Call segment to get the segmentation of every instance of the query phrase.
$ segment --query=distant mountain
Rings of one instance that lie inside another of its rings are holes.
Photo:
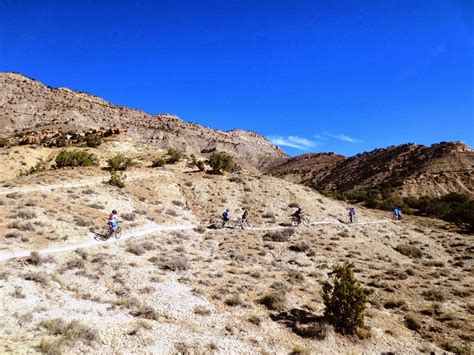
[[[343,191],[356,189],[385,188],[403,196],[439,196],[453,192],[465,194],[474,197],[474,150],[461,142],[444,142],[428,147],[423,145],[409,144],[389,147],[385,149],[378,149],[347,158],[330,153],[316,154],[307,154],[292,158],[282,159],[276,164],[268,169],[269,173],[281,175],[289,180],[296,181],[318,189],[322,189]]]
[[[238,129],[226,132],[209,128],[198,124],[186,122],[173,115],[167,114],[152,115],[139,110],[114,105],[96,96],[63,88],[55,89],[45,85],[40,82],[15,73],[0,73],[0,137],[7,137],[23,131],[55,130],[65,132],[70,131],[85,131],[91,129],[118,128],[126,129],[129,136],[165,149],[174,148],[191,153],[209,154],[214,151],[225,151],[235,156],[241,165],[260,169],[276,159],[286,157],[285,153],[278,147],[256,133]]]

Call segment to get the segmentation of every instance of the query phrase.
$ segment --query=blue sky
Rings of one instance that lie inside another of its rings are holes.
[[[0,0],[0,71],[19,72],[55,87],[63,86],[92,93],[117,104],[141,109],[150,113],[171,112],[184,119],[223,130],[241,128],[255,131],[271,139],[291,155],[309,152],[334,151],[346,155],[407,142],[430,144],[445,140],[461,140],[474,147],[474,34],[473,26],[474,6],[472,1],[397,0],[349,1],[258,0],[132,1],[47,1]]]

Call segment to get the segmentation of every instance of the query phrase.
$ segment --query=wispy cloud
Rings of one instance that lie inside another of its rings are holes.
[[[279,146],[285,146],[290,147],[301,150],[307,150],[316,146],[317,144],[316,142],[302,137],[294,136],[283,137],[281,136],[271,136],[267,138],[273,143]]]
[[[314,135],[315,138],[322,139],[327,139],[327,137],[339,140],[340,141],[356,144],[361,142],[361,140],[351,137],[345,134],[331,134],[327,132],[325,132],[321,135]]]

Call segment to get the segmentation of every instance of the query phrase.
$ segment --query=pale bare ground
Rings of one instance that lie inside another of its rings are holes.
[[[127,174],[142,176],[128,181],[127,187],[121,190],[97,181],[87,186],[46,188],[95,178],[102,170],[83,169],[48,172],[9,181],[3,188],[17,192],[0,195],[1,254],[35,250],[54,250],[63,252],[9,260],[0,264],[0,291],[2,322],[0,326],[0,352],[38,352],[55,349],[67,353],[177,353],[181,352],[234,353],[287,353],[298,350],[313,353],[417,353],[444,349],[469,351],[472,338],[472,238],[444,230],[438,224],[418,226],[415,219],[393,224],[382,212],[358,209],[360,224],[344,225],[348,206],[328,199],[302,186],[265,176],[207,176],[179,165],[158,169],[139,167]],[[367,330],[371,336],[364,339],[340,335],[329,327],[322,340],[298,335],[297,323],[322,315],[324,308],[320,294],[322,285],[333,266],[344,261],[354,261],[357,277],[368,290],[369,302],[366,319]],[[239,217],[243,207],[249,207],[254,231],[208,229],[209,220],[229,207],[234,219]],[[91,233],[101,231],[112,208],[119,209],[129,239],[100,244],[95,242]],[[280,310],[269,310],[259,302],[262,296],[278,290],[285,292],[286,300]],[[295,204],[299,204],[314,224],[307,227],[287,228]],[[83,330],[74,336],[50,324],[59,317],[65,322],[78,321],[73,327]],[[413,314],[422,324],[416,332],[407,328],[404,318]],[[21,192],[14,189],[38,187],[42,189]],[[176,231],[165,230],[176,227],[199,228]],[[408,256],[397,251],[401,245],[407,248]]]

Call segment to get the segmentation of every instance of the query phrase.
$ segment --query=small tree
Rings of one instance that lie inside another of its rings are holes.
[[[102,143],[102,139],[100,136],[91,134],[87,134],[85,138],[86,146],[89,147],[95,148],[101,145]]]
[[[122,188],[126,186],[125,182],[126,176],[125,174],[117,172],[118,171],[111,171],[110,174],[110,179],[106,182],[110,185]]]
[[[70,167],[91,166],[95,166],[99,165],[99,160],[95,154],[86,152],[87,151],[83,151],[76,149],[70,150],[62,150],[55,159],[57,168]]]
[[[168,157],[166,161],[166,163],[171,164],[173,164],[177,162],[181,159],[182,155],[182,153],[176,149],[174,148],[170,148],[167,153]]]
[[[336,330],[345,334],[354,334],[359,327],[363,327],[364,323],[364,313],[367,299],[363,289],[359,282],[355,278],[353,270],[353,263],[345,263],[341,265],[337,265],[329,275],[332,276],[333,281],[332,285],[328,279],[323,286],[322,297],[326,308],[324,314],[325,318],[334,326]]]
[[[118,170],[124,171],[125,170],[133,164],[133,159],[130,157],[128,157],[123,154],[120,153],[108,159],[108,164],[111,170],[115,171]]]
[[[221,174],[223,170],[224,171],[231,172],[234,166],[234,162],[233,158],[234,157],[229,154],[224,152],[218,152],[211,154],[208,163],[212,168],[211,172],[215,174]]]

